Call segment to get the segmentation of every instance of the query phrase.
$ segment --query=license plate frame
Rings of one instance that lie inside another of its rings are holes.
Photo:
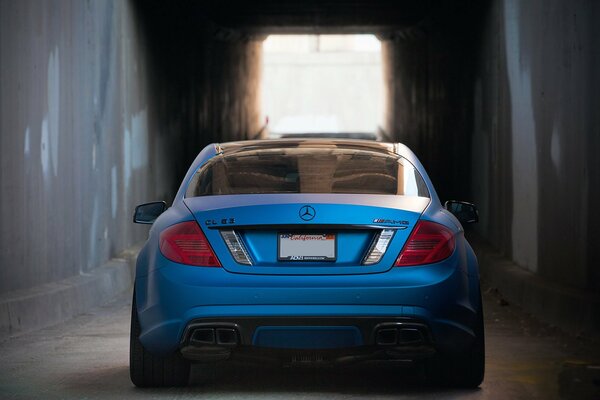
[[[338,236],[336,233],[324,232],[277,232],[277,261],[317,262],[335,262],[337,259],[337,246]]]

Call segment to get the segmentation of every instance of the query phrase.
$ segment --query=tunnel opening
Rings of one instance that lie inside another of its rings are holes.
[[[181,2],[170,4],[158,1],[136,2],[142,25],[148,39],[149,64],[154,72],[152,104],[157,127],[173,145],[165,148],[176,163],[170,167],[174,185],[203,146],[210,143],[268,137],[272,134],[316,132],[322,130],[329,134],[362,131],[388,142],[402,141],[415,152],[426,166],[441,198],[471,199],[471,154],[473,73],[477,60],[479,23],[470,21],[481,13],[481,8],[467,3],[407,3],[402,7],[386,2],[376,2],[371,5],[361,4],[348,8],[340,4],[316,4],[306,9],[296,2],[286,2],[276,6],[261,2],[252,7],[245,4]],[[303,69],[331,68],[332,76],[321,74],[321,82],[304,80],[304,73],[285,75],[280,71],[293,68],[289,61],[296,56],[296,66],[309,63],[322,56],[340,64],[344,55],[338,46],[344,42],[358,44],[374,73],[362,81],[350,72],[359,62],[348,62],[348,79],[339,68],[323,65]],[[286,45],[285,41],[302,37],[305,45]],[[346,95],[349,89],[361,94]],[[327,92],[343,96],[328,97]],[[341,88],[333,87],[336,82],[342,83]],[[281,65],[287,56],[288,66]]]
[[[261,90],[261,112],[268,123],[265,137],[342,137],[376,139],[383,123],[383,88],[381,44],[375,35],[363,34],[319,34],[315,35],[269,35],[262,43],[263,59]]]

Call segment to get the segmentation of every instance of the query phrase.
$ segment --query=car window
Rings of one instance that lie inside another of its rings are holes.
[[[331,148],[287,148],[283,149],[257,149],[216,156],[199,169],[191,180],[186,192],[186,197],[193,197],[213,195],[287,193],[339,193],[362,194],[384,194],[429,197],[429,193],[422,177],[410,162],[396,155],[366,150]]]

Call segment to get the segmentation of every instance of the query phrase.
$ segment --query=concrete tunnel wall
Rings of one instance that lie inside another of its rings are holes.
[[[240,139],[259,130],[257,86],[260,73],[260,43],[251,41],[231,42],[219,40],[208,29],[200,29],[192,41],[183,41],[176,21],[167,21],[170,33],[160,40],[150,32],[158,31],[151,24],[156,22],[139,3],[115,1],[88,2],[57,0],[47,2],[25,1],[0,1],[0,191],[2,198],[0,207],[0,334],[9,334],[56,322],[82,310],[77,303],[94,304],[77,285],[98,275],[99,267],[129,247],[146,239],[148,228],[131,223],[134,206],[145,201],[162,200],[170,202],[190,162],[204,145],[221,138],[228,140]],[[98,302],[113,294],[109,285]],[[40,310],[30,310],[33,303]]]
[[[146,0],[134,2],[150,44],[148,62],[159,77],[154,84],[160,97],[156,98],[156,115],[163,129],[173,140],[170,161],[176,164],[176,179],[177,187],[191,162],[207,143],[232,141],[252,138],[261,130],[260,111],[260,82],[262,66],[262,40],[239,36],[234,32],[221,29],[208,20],[199,18],[193,2],[170,3],[170,2]]]
[[[478,227],[479,231],[520,266],[550,281],[578,288],[600,292],[600,259],[597,248],[600,243],[598,200],[600,196],[600,96],[600,28],[597,23],[600,12],[600,3],[593,1],[505,1],[494,1],[485,15],[476,74],[474,78],[474,121],[472,153],[473,197],[486,217]]]
[[[401,31],[382,41],[383,72],[386,97],[385,122],[385,131],[396,140],[405,144],[415,152],[425,166],[442,201],[453,199],[465,199],[470,197],[470,134],[472,129],[471,110],[473,55],[475,51],[473,40],[473,26],[449,23],[447,15],[432,16],[420,26]],[[460,15],[460,20],[468,20],[470,15]],[[471,13],[476,16],[478,9],[470,9]]]
[[[1,131],[2,188],[0,244],[1,248],[0,293],[27,288],[85,272],[100,265],[123,249],[144,237],[144,232],[130,224],[132,205],[143,200],[164,197],[170,187],[171,169],[165,161],[166,139],[148,131],[156,129],[156,121],[149,109],[150,76],[146,62],[145,45],[131,9],[126,3],[110,2],[3,2],[0,15],[2,76]],[[161,177],[151,173],[149,167],[158,163],[166,164]]]
[[[442,200],[453,198],[473,201],[479,206],[481,221],[474,229],[518,268],[508,263],[482,266],[491,283],[499,287],[509,298],[542,319],[558,325],[567,323],[574,330],[600,331],[600,320],[597,316],[600,290],[600,257],[598,253],[600,215],[598,203],[600,196],[600,96],[600,28],[597,21],[600,16],[600,3],[592,1],[540,1],[494,0],[469,9],[472,14],[455,19],[432,16],[418,26],[400,32],[384,41],[383,51],[388,102],[386,128],[389,133],[414,149],[428,169]]]
[[[518,267],[487,262],[493,258],[482,256],[486,278],[500,289],[508,298],[539,318],[570,332],[596,335],[600,330],[600,258],[598,254],[600,213],[597,203],[600,193],[600,162],[597,157],[600,150],[600,97],[600,28],[597,23],[600,13],[600,3],[593,1],[532,1],[496,0],[484,14],[476,71],[473,81],[472,189],[473,197],[487,217],[475,228]]]

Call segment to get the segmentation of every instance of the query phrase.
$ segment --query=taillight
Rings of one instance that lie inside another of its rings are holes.
[[[395,231],[391,229],[383,229],[378,233],[362,263],[364,265],[370,265],[378,263],[386,252],[389,244],[394,235]]]
[[[161,233],[159,239],[159,246],[163,255],[170,260],[179,263],[198,266],[217,267],[221,266],[219,261],[214,253],[201,229],[195,221],[189,221],[170,226]]]
[[[428,221],[421,220],[417,224],[407,241],[403,249],[395,262],[394,266],[413,266],[438,262],[448,257],[453,253],[455,246],[454,234],[447,228],[440,224]]]

